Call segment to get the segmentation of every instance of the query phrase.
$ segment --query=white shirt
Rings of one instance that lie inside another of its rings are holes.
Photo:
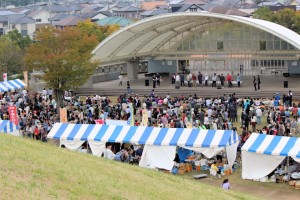
[[[176,81],[180,81],[180,76],[178,75],[176,75],[175,79]]]
[[[106,150],[105,148],[104,154],[104,158],[111,160],[113,160],[115,156],[115,155],[111,150],[107,148]]]
[[[256,111],[256,116],[260,116],[258,117],[262,116],[262,112],[260,108],[259,107]]]

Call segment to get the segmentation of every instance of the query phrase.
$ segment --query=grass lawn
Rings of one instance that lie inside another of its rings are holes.
[[[59,148],[52,145],[4,134],[0,134],[0,198],[3,199],[206,199],[255,199],[252,197],[231,191],[223,191],[220,187],[215,187],[204,184],[184,176],[176,176],[134,166],[107,160],[89,155]]]

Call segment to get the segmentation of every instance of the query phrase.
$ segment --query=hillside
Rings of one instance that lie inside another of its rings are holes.
[[[170,175],[155,171],[113,161],[109,161],[104,159],[60,148],[39,142],[7,135],[5,134],[0,134],[0,195],[1,199],[206,199],[251,199],[250,197],[232,192],[223,191],[222,189],[202,184],[194,180],[187,179],[183,177]]]

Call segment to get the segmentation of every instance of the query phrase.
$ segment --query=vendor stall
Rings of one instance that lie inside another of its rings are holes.
[[[300,162],[300,138],[292,137],[279,136],[260,134],[253,133],[242,147],[242,179],[260,179],[265,177],[268,175],[278,167],[286,157],[291,156],[296,162]],[[289,169],[286,171],[289,172]]]
[[[232,164],[236,154],[237,146],[239,139],[238,135],[233,130],[205,130],[195,129],[173,128],[166,128],[135,126],[103,125],[99,124],[74,124],[56,123],[48,135],[48,138],[59,139],[69,143],[75,147],[87,140],[94,155],[101,155],[105,148],[105,143],[110,142],[140,144],[146,145],[140,162],[140,166],[155,168],[171,169],[173,165],[173,160],[175,156],[176,147],[179,146],[190,148],[226,148],[227,150],[232,156]],[[164,160],[164,162],[156,162],[159,160]]]
[[[19,79],[14,79],[16,80],[10,80],[6,82],[0,82],[0,92],[11,91],[21,89],[25,87],[27,85],[24,82]]]

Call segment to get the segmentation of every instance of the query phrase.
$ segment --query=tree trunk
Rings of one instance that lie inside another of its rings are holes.
[[[60,109],[62,105],[62,107],[64,106],[62,102],[63,100],[63,93],[64,91],[58,89],[54,89],[55,97],[56,105],[56,109],[59,116],[60,113]]]

